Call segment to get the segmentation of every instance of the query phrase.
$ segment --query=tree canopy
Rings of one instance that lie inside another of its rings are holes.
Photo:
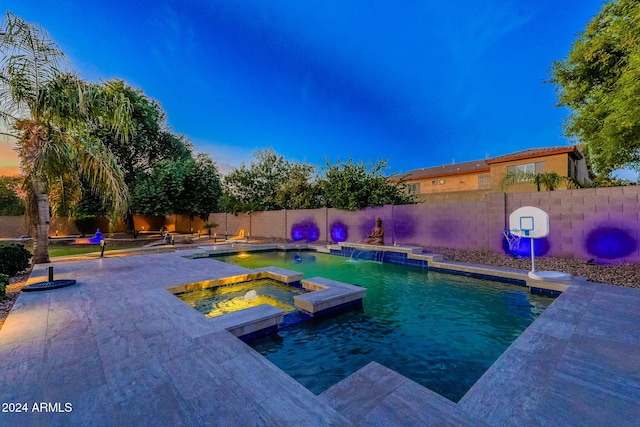
[[[13,130],[18,142],[19,155],[25,179],[24,186],[27,196],[27,211],[34,234],[34,263],[49,262],[48,241],[50,206],[55,214],[57,208],[78,199],[80,184],[83,180],[91,185],[107,203],[113,216],[117,216],[125,212],[128,204],[128,194],[121,171],[113,155],[92,133],[98,123],[105,123],[120,138],[128,138],[130,130],[130,110],[127,102],[95,85],[88,84],[63,65],[66,61],[63,53],[45,30],[8,12],[1,26],[0,50],[2,57],[0,64],[0,118]]]
[[[25,204],[23,199],[19,195],[22,180],[20,177],[0,176],[0,216],[20,216],[25,214]]]
[[[221,207],[223,211],[235,213],[240,212],[286,209],[310,209],[324,207],[330,207],[347,210],[357,210],[369,206],[379,206],[387,204],[405,204],[415,202],[404,192],[404,181],[391,181],[382,172],[388,168],[386,160],[379,160],[370,164],[356,163],[352,160],[333,164],[327,161],[326,166],[319,172],[314,165],[297,162],[289,162],[271,148],[254,153],[255,160],[248,166],[244,163],[238,168],[230,172],[224,179],[224,193]]]
[[[126,185],[130,194],[136,194],[129,208],[127,227],[133,229],[132,213],[167,214],[182,213],[173,209],[178,206],[184,206],[174,200],[178,193],[170,192],[169,183],[153,183],[149,181],[151,177],[159,174],[159,168],[166,172],[167,168],[182,171],[194,162],[191,144],[181,135],[174,134],[166,122],[166,115],[159,102],[150,98],[141,91],[128,85],[121,80],[115,79],[100,84],[104,91],[127,101],[130,105],[131,123],[131,135],[127,141],[123,141],[111,127],[104,125],[96,126],[91,133],[101,141],[113,154],[123,172]],[[73,217],[102,216],[106,213],[104,205],[89,185],[84,182],[82,199],[70,213]],[[219,185],[213,193],[206,192],[203,197],[219,196]],[[157,192],[167,192],[165,197],[158,197]],[[143,188],[148,188],[149,194],[143,194]],[[182,172],[175,176],[183,179]],[[197,210],[196,215],[202,214]]]
[[[369,164],[360,162],[356,163],[351,159],[347,162],[339,162],[333,165],[328,160],[323,170],[324,174],[320,184],[322,189],[322,193],[327,207],[348,210],[357,210],[370,206],[381,206],[387,204],[405,204],[414,203],[413,198],[404,191],[404,180],[399,180],[391,183],[382,171],[389,168],[387,160],[378,160]]]
[[[122,141],[110,126],[99,126],[94,129],[93,134],[103,142],[114,155],[123,171],[127,185],[132,186],[141,172],[149,172],[155,163],[164,160],[185,160],[192,157],[192,146],[184,137],[173,133],[166,122],[167,117],[159,102],[150,98],[139,89],[133,88],[121,80],[113,79],[101,84],[105,91],[126,100],[130,106],[131,122],[131,137],[126,141]]]
[[[551,82],[555,83],[560,106],[566,106],[572,111],[565,124],[565,134],[586,144],[586,154],[592,168],[599,175],[608,175],[614,170],[625,166],[640,170],[640,66],[640,2],[633,0],[614,0],[606,3],[600,12],[590,22],[574,43],[568,57],[553,64]]]
[[[224,193],[222,207],[223,211],[235,213],[240,212],[284,209],[283,198],[278,195],[291,173],[293,165],[281,155],[271,148],[254,152],[254,159],[248,166],[244,163],[227,174],[224,179]]]
[[[149,174],[143,176],[134,186],[131,208],[134,213],[145,215],[160,215],[183,214],[191,217],[198,216],[206,221],[209,214],[216,211],[221,193],[221,184],[218,170],[216,165],[207,154],[199,154],[193,158],[182,160],[164,160],[155,164]]]
[[[279,185],[276,195],[276,202],[284,209],[294,210],[297,209],[311,209],[324,206],[322,191],[316,175],[317,175],[316,168],[312,165],[304,163],[293,163],[290,168],[287,179]]]

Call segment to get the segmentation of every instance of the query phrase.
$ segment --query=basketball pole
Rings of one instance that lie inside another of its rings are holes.
[[[532,264],[532,270],[530,271],[535,272],[536,270],[535,260],[534,245],[534,241],[533,237],[530,237],[531,258]]]

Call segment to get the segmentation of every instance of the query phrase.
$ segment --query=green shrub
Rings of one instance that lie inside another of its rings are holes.
[[[94,216],[87,216],[83,215],[75,218],[74,222],[78,230],[82,236],[88,235],[92,235],[95,231],[97,227],[97,218]]]
[[[30,266],[31,253],[22,244],[11,243],[7,244],[0,244],[0,273],[5,274],[11,277],[22,271],[26,270]]]
[[[6,295],[6,288],[9,283],[9,276],[5,274],[0,274],[0,301],[4,299]]]

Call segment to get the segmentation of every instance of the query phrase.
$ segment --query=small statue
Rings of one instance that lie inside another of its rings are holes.
[[[365,244],[384,245],[384,238],[385,230],[383,226],[382,227],[382,222],[381,218],[377,218],[375,227],[367,237],[365,240]]]

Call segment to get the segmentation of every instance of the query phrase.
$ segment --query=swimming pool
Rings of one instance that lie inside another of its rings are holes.
[[[305,277],[321,276],[340,281],[364,286],[367,290],[362,309],[345,312],[327,318],[315,319],[279,331],[278,335],[251,342],[251,346],[317,395],[373,360],[404,375],[453,401],[458,401],[486,370],[553,300],[549,297],[530,294],[527,287],[435,272],[413,267],[369,261],[355,261],[348,258],[311,252],[276,252],[249,253],[243,257],[232,255],[213,258],[249,268],[277,266],[302,272]]]

